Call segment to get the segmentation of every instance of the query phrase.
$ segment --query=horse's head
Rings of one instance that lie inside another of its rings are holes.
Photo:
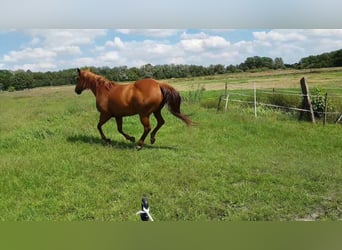
[[[78,78],[77,83],[75,88],[75,92],[79,95],[81,94],[83,90],[87,88],[87,85],[84,77],[82,71],[78,68],[77,67],[78,75],[79,75]]]

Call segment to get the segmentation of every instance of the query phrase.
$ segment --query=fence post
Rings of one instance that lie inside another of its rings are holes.
[[[338,119],[337,119],[336,123],[338,123],[342,121],[342,113]]]
[[[220,96],[219,99],[217,107],[217,112],[219,111],[220,107],[220,106],[222,99],[225,100],[225,112],[227,111],[229,98],[228,87],[228,82],[226,79],[225,88],[225,94]]]
[[[257,116],[257,106],[256,91],[256,84],[254,81],[254,114],[256,118]]]
[[[311,121],[314,123],[315,123],[315,119],[314,114],[310,97],[309,93],[309,89],[305,78],[303,77],[300,81],[300,83],[302,91],[302,96],[303,96],[301,108],[304,109],[309,110],[310,114]],[[302,120],[305,115],[306,117],[305,112],[307,111],[301,111],[300,114],[299,119]]]
[[[327,114],[327,110],[328,106],[327,101],[328,97],[328,93],[325,93],[324,106],[324,115],[323,126],[325,126],[326,122]]]

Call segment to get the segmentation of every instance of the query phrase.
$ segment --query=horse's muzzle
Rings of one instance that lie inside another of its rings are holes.
[[[82,90],[75,88],[75,92],[78,96],[79,95],[82,93]]]

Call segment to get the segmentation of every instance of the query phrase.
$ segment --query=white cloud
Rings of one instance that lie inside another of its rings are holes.
[[[140,66],[145,65],[152,62],[146,60],[135,58],[137,59],[133,59],[130,63],[132,67],[142,67]]]
[[[92,57],[82,57],[78,58],[77,57],[74,61],[73,59],[73,64],[74,66],[72,67],[78,66],[76,67],[91,66],[97,66],[96,61],[97,60]]]
[[[95,38],[100,36],[104,36],[106,34],[106,30],[98,29],[61,29],[63,30],[57,29],[39,29],[37,30],[28,30],[27,33],[36,38],[41,38],[42,42],[45,47],[51,48],[61,46],[69,46],[73,45],[75,46],[79,45],[92,44]]]
[[[293,63],[297,62],[302,58],[311,55],[315,55],[336,50],[342,48],[342,30],[318,29],[306,29],[302,30],[274,30],[266,32],[253,32],[254,39],[251,44],[256,55],[262,55],[272,57],[282,57],[285,63]]]
[[[62,54],[71,55],[80,55],[82,53],[80,47],[78,46],[59,46],[61,47],[56,47],[51,50],[53,51],[57,53],[59,54],[57,55],[64,55]]]
[[[106,47],[104,46],[96,46],[95,44],[95,46],[91,51],[95,53],[96,53],[100,52],[105,51]]]
[[[146,55],[153,56],[161,56],[166,55],[172,51],[173,51],[174,47],[174,46],[163,43],[150,40],[146,40],[141,43],[141,47],[136,50],[145,53]],[[133,49],[134,44],[132,44],[131,49]]]
[[[228,41],[224,38],[220,36],[211,36],[203,32],[195,34],[189,34],[183,33],[181,36],[180,47],[185,50],[188,51],[195,52],[199,52],[204,51],[208,49],[223,49],[229,47],[230,43],[229,41]]]
[[[314,29],[310,30],[305,30],[305,33],[309,35],[320,37],[331,37],[335,39],[338,38],[342,38],[342,29]]]
[[[117,29],[116,31],[126,35],[140,35],[148,37],[157,37],[157,38],[174,36],[175,35],[182,31],[178,29]]]
[[[199,52],[203,51],[204,47],[203,46],[203,41],[200,39],[192,39],[190,40],[184,40],[180,41],[180,48],[186,50],[184,51],[195,52]]]
[[[303,33],[299,31],[283,30],[278,31],[276,30],[271,30],[273,31],[265,32],[266,31],[258,32],[253,32],[254,37],[258,40],[265,41],[275,41],[279,42],[296,41],[304,41],[306,38],[306,36],[302,34]]]
[[[95,46],[95,39],[105,35],[107,31],[98,29],[91,30],[85,29],[77,30],[79,29],[38,29],[36,30],[25,30],[23,33],[30,36],[31,38],[30,42],[21,45],[22,50],[13,50],[7,53],[2,56],[2,61],[12,65],[12,68],[16,68],[21,67],[25,70],[32,66],[31,70],[44,71],[59,68],[64,68],[68,65],[70,65],[70,60],[76,60],[72,59],[83,54],[81,47],[88,46]]]
[[[123,49],[124,48],[124,44],[119,37],[115,37],[114,40],[114,46],[118,48]]]
[[[47,50],[43,48],[27,48],[20,51],[10,51],[8,54],[4,55],[3,60],[5,62],[16,62],[26,60],[32,60],[41,59],[52,58],[56,57],[57,54],[55,52]]]
[[[24,70],[37,71],[43,71],[56,70],[58,66],[52,63],[47,63],[41,62],[43,63],[28,64],[18,65],[14,65],[13,69],[16,70],[20,69]]]
[[[33,46],[37,45],[41,42],[40,38],[36,37],[35,37],[31,40],[30,45]]]
[[[98,62],[104,63],[102,65],[115,66],[123,65],[140,67],[141,66],[148,63],[157,64],[168,64],[171,59],[176,55],[179,55],[181,53],[175,44],[171,44],[166,41],[152,40],[134,41],[128,41],[124,42],[118,37],[113,38],[115,39],[105,42],[104,46],[96,49],[96,53],[100,53],[97,57]]]
[[[186,60],[185,58],[180,56],[175,56],[177,57],[170,58],[169,63],[172,64],[186,64]]]
[[[180,37],[183,40],[201,39],[205,39],[209,36],[205,33],[203,32],[192,34],[188,34],[190,33],[183,32]]]
[[[107,52],[102,55],[98,58],[100,61],[107,62],[114,62],[120,59],[119,54],[115,51],[110,51],[108,52]]]
[[[120,38],[121,37],[116,37],[115,36],[114,41],[107,41],[105,44],[105,46],[114,47],[118,49],[124,49],[125,45],[124,47],[124,44]]]

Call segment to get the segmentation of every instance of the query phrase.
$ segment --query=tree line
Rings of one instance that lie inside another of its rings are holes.
[[[207,66],[173,64],[155,65],[147,64],[140,67],[132,67],[122,66],[110,68],[111,67],[87,67],[93,72],[105,76],[107,79],[118,82],[127,81],[133,81],[148,77],[152,77],[156,79],[185,78],[189,77],[206,76],[219,74],[268,70],[272,69],[276,70],[289,68],[304,69],[311,68],[334,67],[342,66],[342,50],[322,54],[317,56],[311,56],[303,58],[298,63],[292,64],[284,64],[283,59],[279,57],[274,59],[267,57],[262,57],[256,56],[247,58],[244,62],[237,65],[227,65],[219,64]],[[20,70],[13,71],[7,70],[0,70],[0,90],[6,90],[10,91],[34,88],[36,87],[65,85],[76,84],[77,74],[76,69],[67,69],[54,72],[35,72]]]
[[[309,56],[301,59],[299,62],[296,66],[296,67],[301,69],[314,68],[338,67],[342,66],[342,49],[340,50],[339,50],[314,56]]]

